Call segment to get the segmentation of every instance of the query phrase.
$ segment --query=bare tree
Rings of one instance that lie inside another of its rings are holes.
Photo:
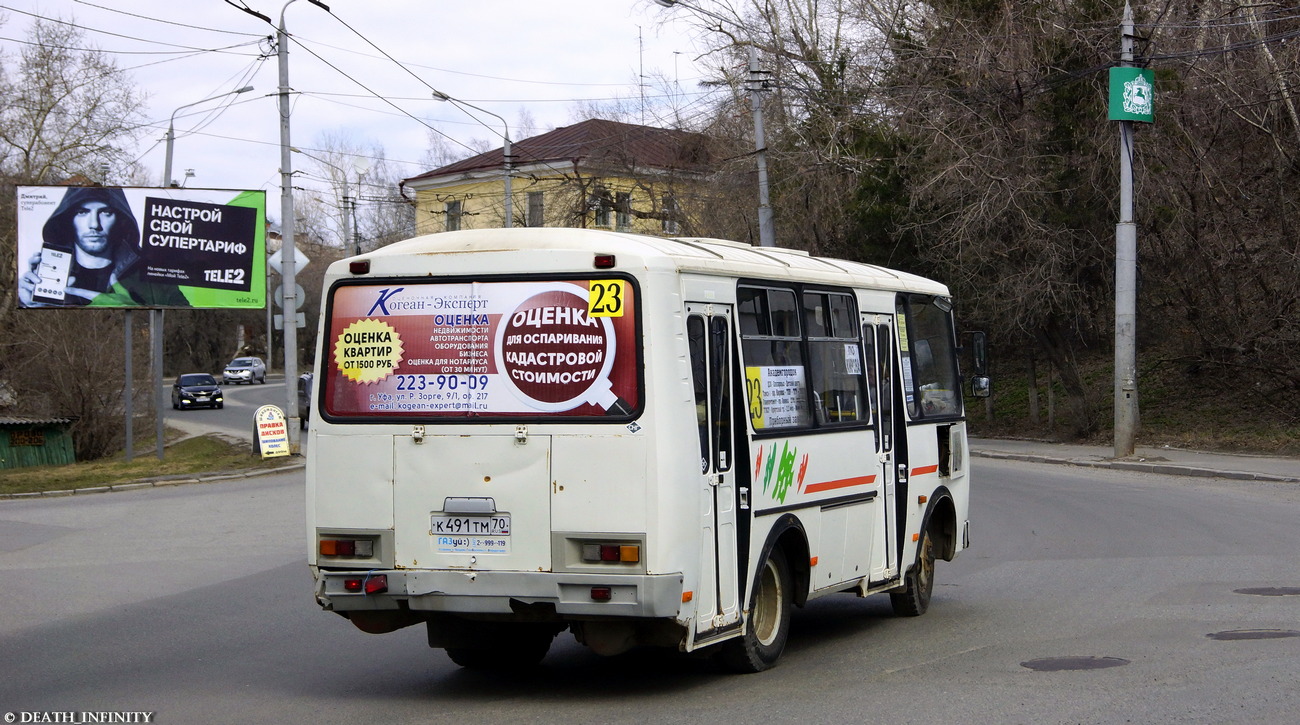
[[[16,310],[13,272],[16,268],[15,185],[54,183],[74,174],[99,179],[103,163],[125,178],[132,172],[131,153],[137,138],[143,97],[130,78],[99,50],[74,50],[89,46],[81,30],[68,22],[38,19],[31,27],[27,43],[16,59],[5,59],[0,87],[6,101],[0,108],[0,266],[9,271],[0,278],[0,379],[19,394],[17,409],[27,414],[75,417],[72,431],[78,458],[97,458],[119,450],[124,438],[121,416],[123,408],[123,335],[120,313],[91,310]],[[141,371],[148,345],[135,345]],[[144,402],[148,384],[142,380],[134,394]]]

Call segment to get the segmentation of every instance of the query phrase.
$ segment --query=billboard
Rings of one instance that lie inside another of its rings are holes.
[[[266,303],[266,192],[211,189],[19,186],[17,190],[17,253],[18,303],[20,308],[263,308]]]

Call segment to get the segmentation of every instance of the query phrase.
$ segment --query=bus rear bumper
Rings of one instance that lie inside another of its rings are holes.
[[[337,612],[407,609],[415,611],[485,614],[517,614],[531,606],[543,605],[562,617],[583,617],[676,618],[682,605],[684,580],[681,574],[650,575],[644,574],[590,574],[531,572],[418,570],[341,571],[318,570],[316,586],[316,599],[324,609]],[[346,580],[373,578],[381,575],[387,578],[387,592],[371,594],[346,591]]]

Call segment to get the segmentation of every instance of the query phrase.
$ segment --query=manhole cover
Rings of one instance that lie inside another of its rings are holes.
[[[1235,589],[1233,593],[1261,596],[1300,596],[1300,587],[1252,587],[1248,588]]]
[[[1063,657],[1045,658],[1021,662],[1022,666],[1035,671],[1047,672],[1103,669],[1131,664],[1127,659],[1112,657],[1074,656],[1076,657]]]
[[[1296,637],[1300,637],[1300,632],[1289,630],[1263,629],[1244,629],[1242,630],[1231,630],[1213,633],[1205,635],[1212,639],[1222,641],[1245,640],[1278,639]]]

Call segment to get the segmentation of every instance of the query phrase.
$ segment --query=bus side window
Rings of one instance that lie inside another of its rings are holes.
[[[880,364],[876,348],[874,326],[865,324],[862,327],[862,338],[864,347],[863,361],[867,382],[867,389],[869,400],[869,410],[872,421],[879,421],[879,380],[878,369]]]
[[[722,472],[729,470],[731,466],[732,433],[731,424],[732,417],[730,395],[731,391],[730,376],[730,331],[727,318],[719,316],[709,318],[709,352],[711,391],[709,408],[714,437],[712,449],[715,457],[715,471]]]
[[[750,419],[755,430],[808,427],[813,419],[809,408],[810,390],[803,354],[803,334],[800,326],[801,310],[794,290],[774,287],[751,287],[742,285],[738,288],[737,301]]]
[[[690,315],[687,320],[687,335],[694,393],[694,398],[700,447],[701,473],[709,471],[710,444],[709,425],[706,343],[705,326],[703,317],[698,315]]]
[[[806,292],[803,296],[804,323],[808,338],[809,358],[808,370],[814,396],[815,410],[819,426],[869,421],[863,389],[863,356],[856,322],[856,310],[852,297],[845,294],[821,292]]]

